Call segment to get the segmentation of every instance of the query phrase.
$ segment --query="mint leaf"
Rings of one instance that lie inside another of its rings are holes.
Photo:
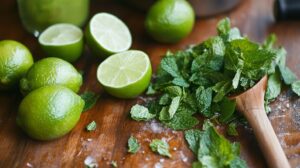
[[[128,152],[134,154],[140,149],[140,144],[139,144],[137,139],[135,137],[131,136],[130,137],[128,140]]]
[[[228,126],[227,130],[227,134],[231,136],[238,136],[238,133],[236,129],[236,123],[230,123]]]
[[[232,85],[230,81],[223,81],[216,83],[214,87],[212,88],[217,94],[214,96],[213,101],[214,102],[219,102],[223,99],[225,95],[231,92],[233,88],[232,89]]]
[[[297,79],[296,75],[287,67],[281,66],[279,66],[279,71],[280,69],[281,76],[285,84],[289,85],[296,81]]]
[[[197,154],[199,147],[199,141],[201,137],[201,133],[202,134],[200,130],[192,129],[193,130],[188,130],[184,132],[186,141],[188,142],[189,146],[190,149],[196,154]]]
[[[86,127],[86,130],[90,132],[96,130],[97,125],[95,121],[90,122]]]
[[[177,110],[179,106],[180,100],[180,96],[176,96],[178,97],[173,98],[171,103],[169,107],[168,114],[169,114],[169,118],[172,119]]]
[[[292,87],[292,91],[298,95],[299,97],[300,95],[300,80],[293,82],[291,86]]]
[[[236,158],[232,161],[231,162],[229,167],[232,168],[247,168],[247,166],[246,161],[241,159],[240,157],[234,157]]]
[[[190,114],[187,113],[183,111],[178,111],[173,117],[170,121],[164,122],[163,123],[170,128],[174,129],[175,130],[181,130],[188,129],[192,128],[199,123],[198,119],[194,117]]]
[[[231,27],[230,23],[230,19],[228,18],[224,18],[226,19],[222,19],[221,22],[220,20],[217,26],[217,30],[219,35],[227,35],[229,32]]]
[[[171,157],[171,154],[169,152],[169,145],[166,141],[158,139],[154,139],[150,144],[150,147],[153,152],[157,152],[159,154],[163,156]]]
[[[232,81],[233,90],[234,89],[236,89],[238,87],[240,79],[241,73],[242,72],[241,69],[237,69],[236,73]]]
[[[207,111],[210,107],[212,102],[212,88],[208,88],[206,89],[202,86],[200,86],[196,91],[196,98],[200,112],[205,116],[208,117],[212,115],[209,113],[207,113]]]
[[[269,100],[273,100],[274,99],[280,94],[281,90],[281,78],[279,73],[277,69],[274,74],[269,75],[268,80],[267,89],[265,95],[265,99],[269,101]]]
[[[180,77],[177,77],[173,79],[172,82],[174,84],[178,86],[185,87],[189,87],[189,83],[187,82],[186,81],[184,78]]]
[[[165,94],[161,96],[159,100],[159,105],[168,105],[170,103],[171,99],[169,95],[170,94]]]
[[[177,86],[166,86],[168,87],[164,88],[164,91],[170,95],[173,96],[182,96],[183,94],[183,89],[181,87]]]
[[[84,112],[90,109],[95,105],[98,100],[100,96],[93,92],[89,91],[86,91],[79,96],[85,101],[85,105],[83,111]]]
[[[150,83],[146,92],[146,95],[152,95],[156,94],[156,90],[153,88],[153,84],[151,83]]]
[[[178,68],[175,57],[169,56],[165,56],[167,57],[164,57],[161,61],[160,65],[162,69],[173,77],[175,78],[177,77],[181,77],[181,75]]]
[[[242,39],[243,37],[242,38],[240,32],[238,28],[234,27],[235,28],[232,28],[229,32],[227,39],[229,41],[235,40],[238,39]]]
[[[275,34],[270,34],[265,40],[263,43],[262,47],[266,49],[270,49],[269,50],[273,49],[273,45],[274,45],[277,39]]]
[[[224,123],[229,122],[231,118],[235,111],[236,103],[236,101],[234,100],[230,100],[229,98],[225,97],[224,98],[222,101],[220,107],[221,105],[220,111],[221,109],[220,113],[219,120]]]
[[[131,118],[137,121],[147,121],[155,117],[155,114],[150,113],[148,109],[148,108],[145,107],[141,105],[135,104],[137,105],[135,105],[131,108],[130,115],[131,113]]]
[[[207,125],[206,129],[204,130],[199,142],[198,157],[197,157],[199,162],[201,162],[202,166],[205,167],[227,167],[236,162],[235,160],[240,157],[239,156],[239,146],[236,142],[232,144],[216,131],[214,127],[211,125]],[[247,165],[243,165],[244,168]]]

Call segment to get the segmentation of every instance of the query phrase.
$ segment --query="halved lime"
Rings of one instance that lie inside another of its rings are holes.
[[[39,42],[42,48],[49,57],[58,57],[70,62],[74,62],[75,61],[81,56],[83,48],[83,34],[81,29],[74,25],[70,24],[60,23],[62,24],[56,24],[51,26],[44,31],[39,37]]]
[[[134,98],[140,94],[146,89],[149,84],[151,78],[152,70],[150,61],[148,57],[144,52],[135,50],[131,50],[113,55],[109,57],[98,66],[97,75],[98,80],[102,85],[107,92],[114,96],[121,98]]]
[[[129,49],[132,43],[132,38],[130,32],[128,28],[120,19],[113,15],[108,13],[99,13],[95,15],[94,15],[90,21],[86,30],[86,36],[87,42],[89,46],[94,53],[95,54],[99,56],[106,57],[112,54],[121,52],[125,51]]]

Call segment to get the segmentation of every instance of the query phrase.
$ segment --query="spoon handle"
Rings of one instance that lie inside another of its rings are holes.
[[[259,108],[249,109],[245,109],[244,114],[254,131],[254,133],[256,137],[267,161],[269,166],[272,168],[290,168],[290,165],[284,152],[282,148],[276,135],[263,107]]]

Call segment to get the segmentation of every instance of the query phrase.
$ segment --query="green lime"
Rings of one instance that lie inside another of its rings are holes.
[[[70,62],[74,62],[75,61],[81,56],[83,49],[83,34],[80,28],[71,24],[66,24],[62,23],[60,24],[56,24],[49,27],[40,35],[38,41],[45,53],[50,57],[58,57]]]
[[[145,25],[147,32],[156,40],[160,42],[169,43],[173,43],[177,42],[187,36],[192,30],[194,24],[195,16],[193,9],[189,3],[185,0],[158,0],[149,10],[146,18]]]
[[[26,94],[33,90],[34,90],[43,86],[50,85],[56,85],[54,84],[62,85],[66,87],[67,87],[75,92],[78,92],[82,83],[82,77],[80,73],[73,67],[73,65],[59,58],[51,57],[47,58],[45,58],[38,61],[30,68],[25,76],[21,79],[20,84],[20,88],[22,93]]]
[[[130,32],[128,28],[120,19],[113,15],[106,13],[99,13],[95,15],[94,15],[90,21],[87,27],[86,32],[86,39],[89,46],[94,53],[95,54],[99,56],[106,57],[112,54],[122,52],[128,50],[130,47],[132,42],[132,38]]]
[[[57,138],[62,136],[66,134],[73,129],[80,118],[80,116],[84,106],[84,101],[79,96],[69,89],[65,87],[57,85],[53,85],[49,86],[45,86],[35,90],[28,94],[22,101],[19,107],[17,118],[17,124],[31,137],[35,139],[42,140],[49,140]]]
[[[114,96],[121,98],[134,98],[140,94],[146,89],[149,84],[151,78],[152,70],[150,61],[148,57],[144,52],[140,51],[132,50],[127,51],[110,56],[99,65],[97,71],[97,76],[98,80],[102,85],[107,92]]]
[[[0,90],[6,90],[11,88],[17,84],[22,76],[23,76],[32,65],[33,63],[33,59],[31,54],[29,50],[22,44],[16,41],[10,40],[2,40],[4,41],[0,41]]]

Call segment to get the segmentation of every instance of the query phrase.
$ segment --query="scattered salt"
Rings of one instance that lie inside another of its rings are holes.
[[[187,162],[188,161],[188,157],[186,157],[182,151],[180,151],[180,155],[181,159],[183,162]]]
[[[26,163],[26,166],[30,168],[33,168],[33,165],[30,163]]]
[[[143,126],[143,130],[149,130],[154,133],[160,133],[164,131],[164,129],[163,125],[154,120],[151,121],[146,123],[144,127]]]
[[[162,164],[165,160],[164,159],[160,159],[160,161]]]
[[[90,138],[88,138],[87,141],[90,142],[93,140]]]
[[[175,147],[172,149],[175,151],[178,149]]]
[[[150,160],[149,157],[146,157],[145,160],[148,161]]]
[[[162,168],[162,164],[160,163],[156,163],[154,166],[154,168]]]

